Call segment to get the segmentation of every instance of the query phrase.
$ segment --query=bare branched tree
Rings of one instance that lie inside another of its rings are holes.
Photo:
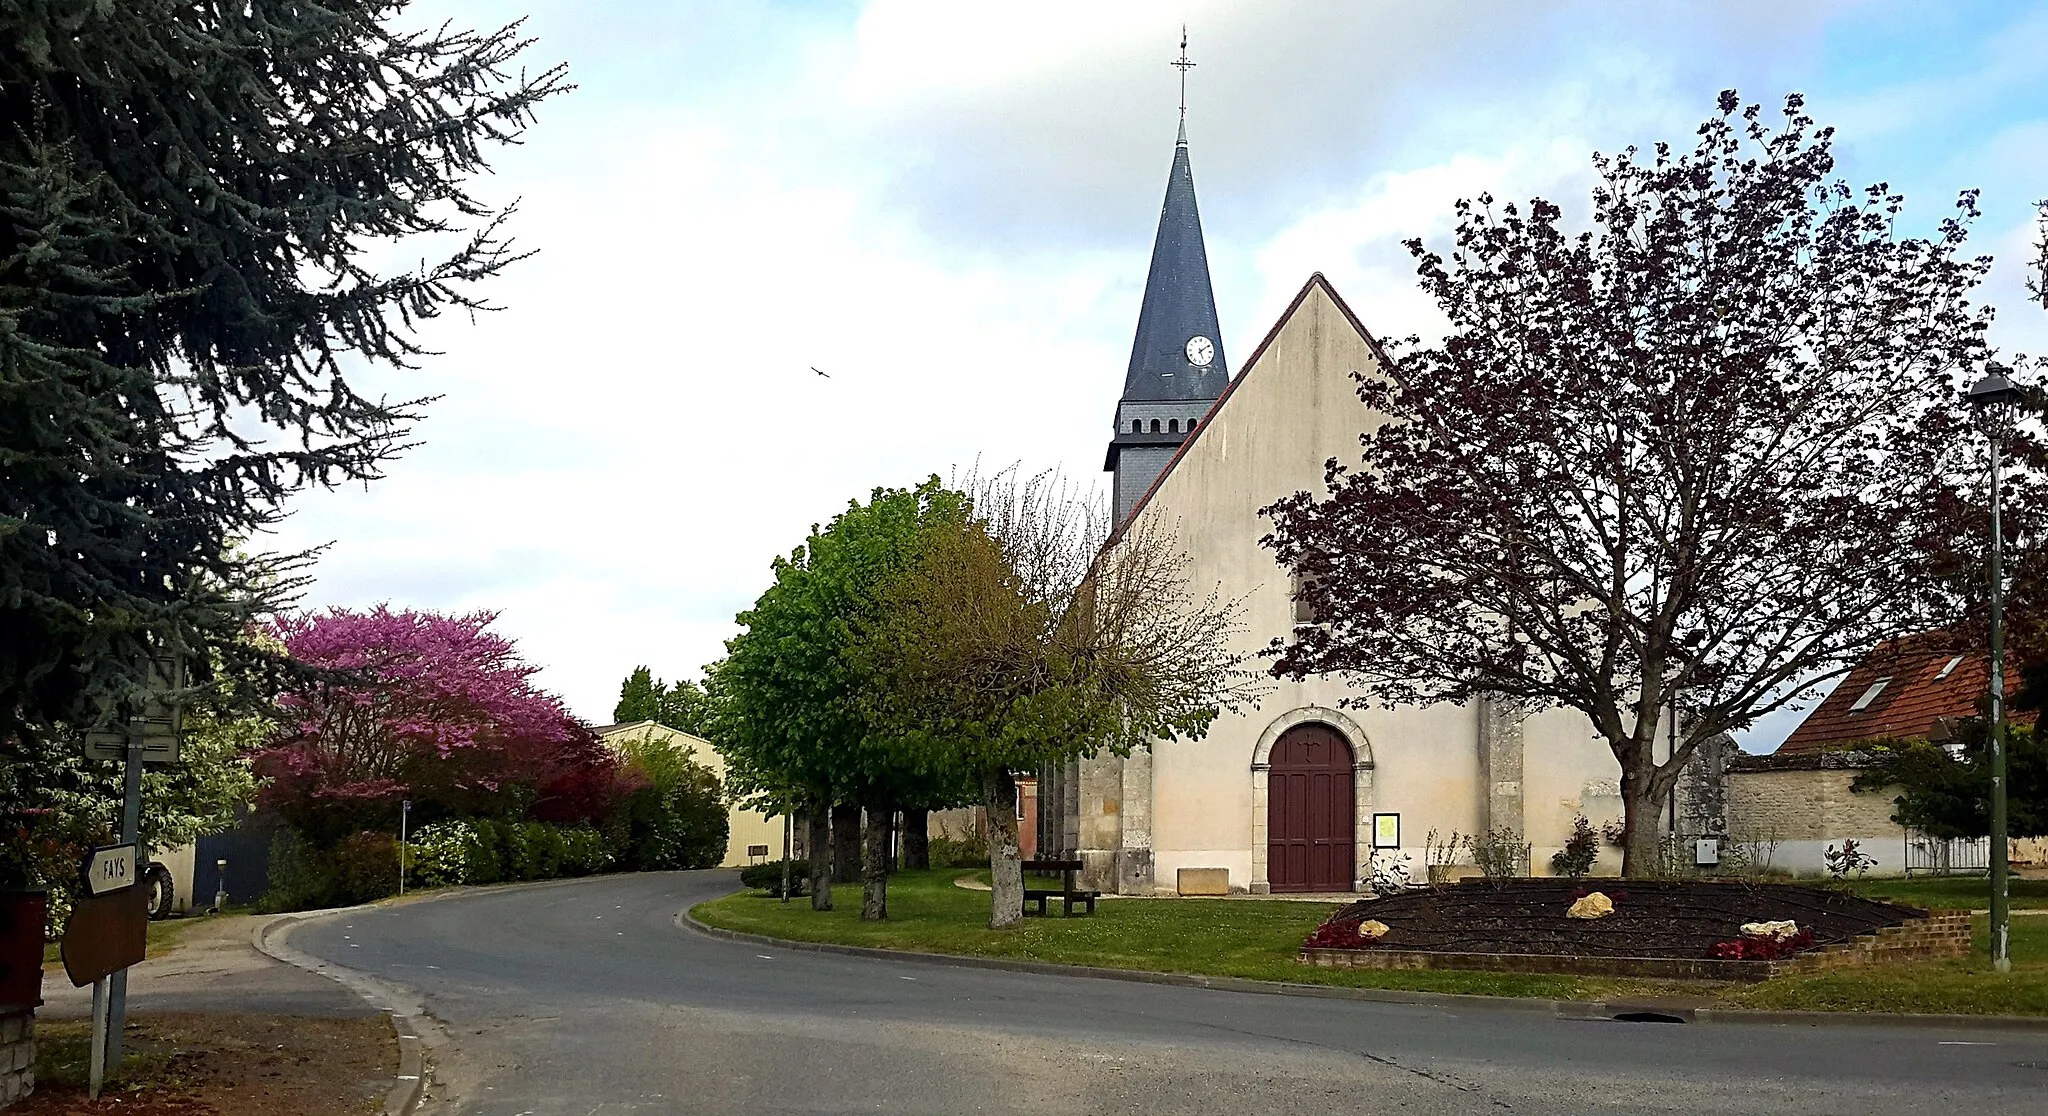
[[[889,584],[868,645],[890,683],[881,699],[907,733],[923,734],[935,762],[956,763],[977,774],[991,826],[992,928],[1009,927],[1022,917],[1022,883],[1014,774],[1106,750],[1124,754],[1160,739],[1199,738],[1222,708],[1235,708],[1254,694],[1259,681],[1230,645],[1238,627],[1239,603],[1197,593],[1191,583],[1188,560],[1170,534],[1135,531],[1104,547],[1106,521],[1098,499],[1053,471],[1024,476],[1014,467],[984,476],[974,472],[955,482],[968,496],[974,513],[967,522],[934,528],[914,566]]]

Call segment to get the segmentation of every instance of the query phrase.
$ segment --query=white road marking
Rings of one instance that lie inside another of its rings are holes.
[[[1957,1040],[1946,1040],[1938,1042],[1938,1045],[1947,1046],[1995,1046],[1999,1044],[1993,1042],[1971,1041]]]

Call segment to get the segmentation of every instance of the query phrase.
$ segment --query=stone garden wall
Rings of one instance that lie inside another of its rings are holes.
[[[0,1108],[8,1107],[25,1098],[33,1091],[35,1051],[34,1013],[30,1010],[19,1010],[0,1014]]]

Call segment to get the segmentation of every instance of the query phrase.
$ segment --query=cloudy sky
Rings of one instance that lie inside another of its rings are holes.
[[[1965,186],[1985,191],[1977,246],[2001,258],[1988,298],[2003,309],[1998,340],[2012,348],[2048,351],[2048,318],[2020,290],[2031,200],[2048,192],[2048,5],[1957,2],[1466,3],[1264,0],[1260,3],[883,0],[819,4],[596,0],[423,0],[413,16],[492,26],[527,16],[534,67],[565,60],[578,90],[547,105],[523,146],[500,153],[484,196],[520,203],[519,240],[539,253],[491,289],[503,312],[433,329],[438,358],[377,385],[399,395],[438,394],[413,449],[375,487],[303,497],[276,546],[329,545],[306,603],[492,610],[580,716],[608,721],[621,677],[640,662],[666,677],[698,675],[769,578],[768,563],[853,496],[972,463],[1021,461],[1096,480],[1125,364],[1174,138],[1179,26],[1191,27],[1190,146],[1228,352],[1246,355],[1309,274],[1323,270],[1376,332],[1393,337],[1431,328],[1401,239],[1444,237],[1457,196],[1547,196],[1583,213],[1591,151],[1688,139],[1723,87],[1769,103],[1796,89],[1839,134],[1841,170],[1855,184],[1884,180],[1908,193],[1908,223],[1931,226]],[[1762,726],[1751,746],[1774,744],[1783,724]]]

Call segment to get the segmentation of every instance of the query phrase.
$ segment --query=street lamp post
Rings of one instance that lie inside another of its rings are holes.
[[[1989,695],[1991,780],[1990,825],[1990,949],[1995,970],[2001,973],[2010,972],[2006,758],[2004,691],[2002,545],[2000,468],[2005,434],[2010,428],[2021,393],[2007,378],[2003,366],[1993,363],[1966,395],[1990,444],[1989,465],[1991,529],[1989,569],[1990,633]]]

